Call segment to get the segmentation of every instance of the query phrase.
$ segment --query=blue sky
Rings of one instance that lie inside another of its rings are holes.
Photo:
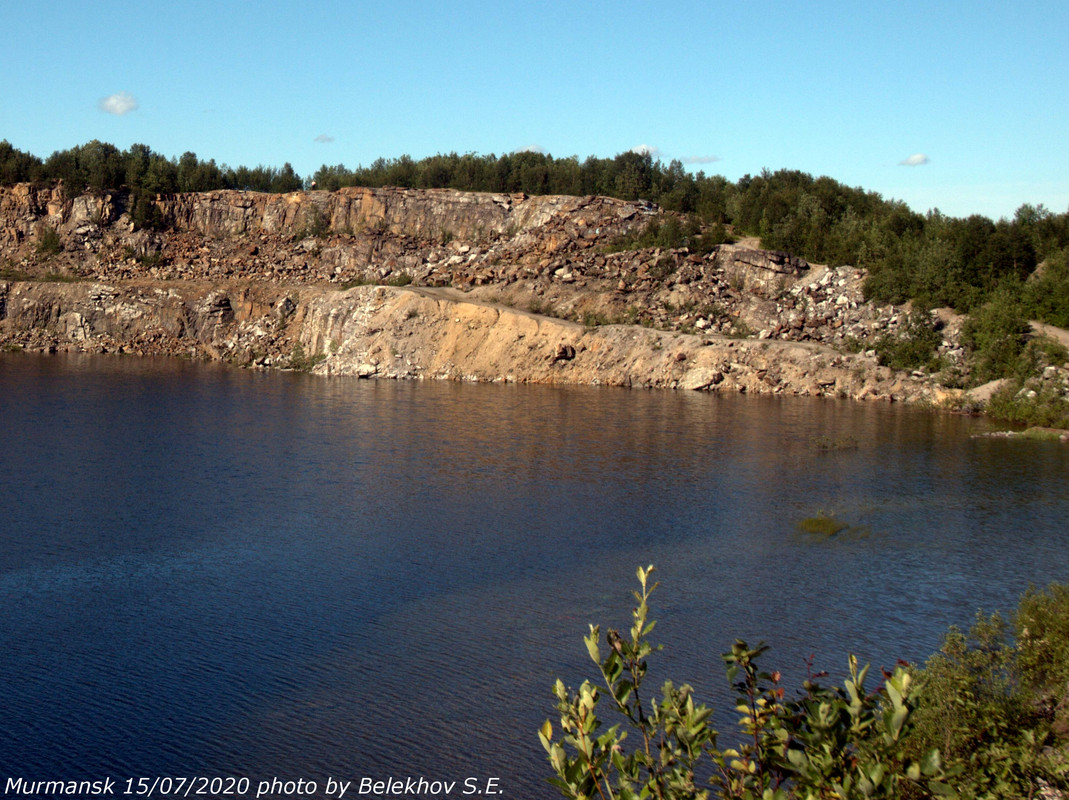
[[[1044,204],[1054,212],[1069,211],[1069,4],[1063,2],[764,2],[480,2],[360,2],[185,0],[167,3],[58,1],[47,4],[5,2],[0,27],[4,64],[0,89],[0,139],[40,156],[98,138],[124,149],[136,141],[174,158],[188,150],[230,165],[291,165],[305,176],[323,164],[367,165],[376,158],[455,152],[497,153],[533,147],[560,157],[612,156],[637,146],[731,180],[766,169],[798,169],[905,201],[920,212],[936,207],[951,215],[1011,216],[1022,203]]]

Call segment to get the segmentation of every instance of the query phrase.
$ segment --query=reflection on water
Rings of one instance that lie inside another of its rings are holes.
[[[29,774],[69,779],[187,773],[298,777],[497,776],[513,797],[552,796],[535,729],[552,711],[549,687],[557,674],[574,684],[590,673],[581,639],[589,622],[625,623],[636,564],[656,563],[663,586],[653,606],[666,645],[655,679],[689,680],[715,702],[724,695],[719,655],[736,636],[772,643],[771,661],[791,677],[810,653],[821,667],[840,669],[849,650],[880,664],[925,657],[950,622],[967,625],[977,607],[1008,610],[1028,584],[1066,579],[1069,448],[1050,443],[970,438],[985,422],[875,404],[598,389],[369,382],[243,372],[185,362],[0,355],[0,475],[0,633],[5,679],[0,775]],[[849,525],[845,534],[819,537],[799,532],[798,521],[822,513]],[[824,452],[820,437],[857,446]]]

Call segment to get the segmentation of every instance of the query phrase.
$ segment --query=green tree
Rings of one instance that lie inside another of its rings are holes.
[[[972,379],[975,384],[1014,375],[1030,333],[1030,326],[1023,313],[1024,309],[1015,292],[1003,289],[994,294],[989,301],[969,317],[962,329],[961,339],[970,354]]]
[[[78,181],[91,191],[101,192],[118,188],[122,183],[124,172],[123,157],[119,150],[112,145],[95,140],[76,148],[71,151],[77,165]]]
[[[269,186],[269,191],[276,193],[285,193],[303,190],[303,180],[295,171],[290,163],[286,162],[280,170],[274,172],[271,176]]]
[[[4,185],[41,180],[43,172],[43,162],[38,158],[27,152],[20,151],[15,148],[5,139],[0,142],[0,184]]]
[[[626,200],[651,199],[653,164],[651,154],[647,152],[643,153],[630,151],[619,154],[614,160],[615,173],[613,195]]]

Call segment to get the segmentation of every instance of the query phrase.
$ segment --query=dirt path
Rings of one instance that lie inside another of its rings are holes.
[[[1036,321],[1031,321],[1030,324],[1034,332],[1050,337],[1069,349],[1069,330]]]

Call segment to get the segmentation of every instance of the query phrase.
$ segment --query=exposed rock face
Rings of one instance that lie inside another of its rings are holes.
[[[658,212],[650,204],[597,197],[539,197],[383,188],[270,195],[230,191],[160,197],[155,201],[165,230],[135,230],[121,193],[67,199],[61,189],[20,186],[0,190],[0,342],[29,347],[194,354],[243,364],[308,368],[331,375],[582,383],[928,400],[936,395],[925,374],[896,375],[876,365],[873,351],[857,346],[898,328],[902,309],[872,307],[861,296],[863,273],[851,267],[832,269],[744,244],[721,246],[708,253],[655,249],[612,252],[608,245]],[[949,359],[961,354],[952,336],[942,350]],[[75,282],[39,282],[59,275]]]
[[[579,221],[592,215],[582,213],[593,204],[599,209],[606,203],[623,211],[626,217],[634,213],[626,203],[604,199],[550,196],[530,198],[524,195],[467,193],[451,190],[424,190],[348,188],[333,192],[303,192],[278,195],[225,191],[180,195],[158,201],[166,221],[178,230],[195,231],[205,235],[290,234],[319,227],[335,231],[377,231],[429,240],[445,238],[477,239],[544,226],[552,217],[565,214]]]
[[[789,286],[811,268],[805,260],[783,252],[752,249],[738,246],[726,245],[718,249],[716,259],[717,267],[721,269],[728,282],[745,291],[767,298],[772,298],[782,293]]]
[[[228,190],[161,196],[154,202],[168,231],[197,233],[205,237],[231,237],[270,234],[292,237],[333,232],[354,235],[384,233],[427,241],[446,240],[478,241],[545,228],[556,219],[568,223],[563,233],[570,238],[604,238],[621,233],[621,226],[640,212],[648,215],[654,209],[644,202],[632,203],[601,197],[539,196],[461,192],[453,190],[413,190],[388,187],[271,194]],[[48,225],[77,240],[91,237],[91,228],[105,228],[120,220],[127,209],[127,198],[113,193],[66,198],[62,187],[38,187],[23,184],[0,188],[0,218],[3,222],[5,245],[32,238],[39,225]]]
[[[747,341],[707,337],[621,325],[589,327],[520,310],[472,302],[450,290],[413,290],[365,287],[339,295],[320,295],[310,299],[301,338],[308,350],[329,354],[316,370],[329,374],[362,374],[370,364],[377,375],[391,377],[595,384],[855,397],[874,396],[920,399],[926,392],[919,384],[898,381],[891,371],[877,367],[862,356],[844,356],[821,344]]]
[[[590,326],[475,301],[455,290],[365,286],[343,291],[320,287],[287,288],[260,284],[139,284],[0,282],[0,297],[7,310],[1,325],[9,338],[43,349],[88,349],[103,352],[188,354],[263,366],[293,366],[296,352],[307,354],[303,366],[322,374],[371,377],[612,385],[844,397],[919,400],[932,396],[923,384],[897,376],[861,355],[843,355],[821,344],[715,338],[622,325]]]

